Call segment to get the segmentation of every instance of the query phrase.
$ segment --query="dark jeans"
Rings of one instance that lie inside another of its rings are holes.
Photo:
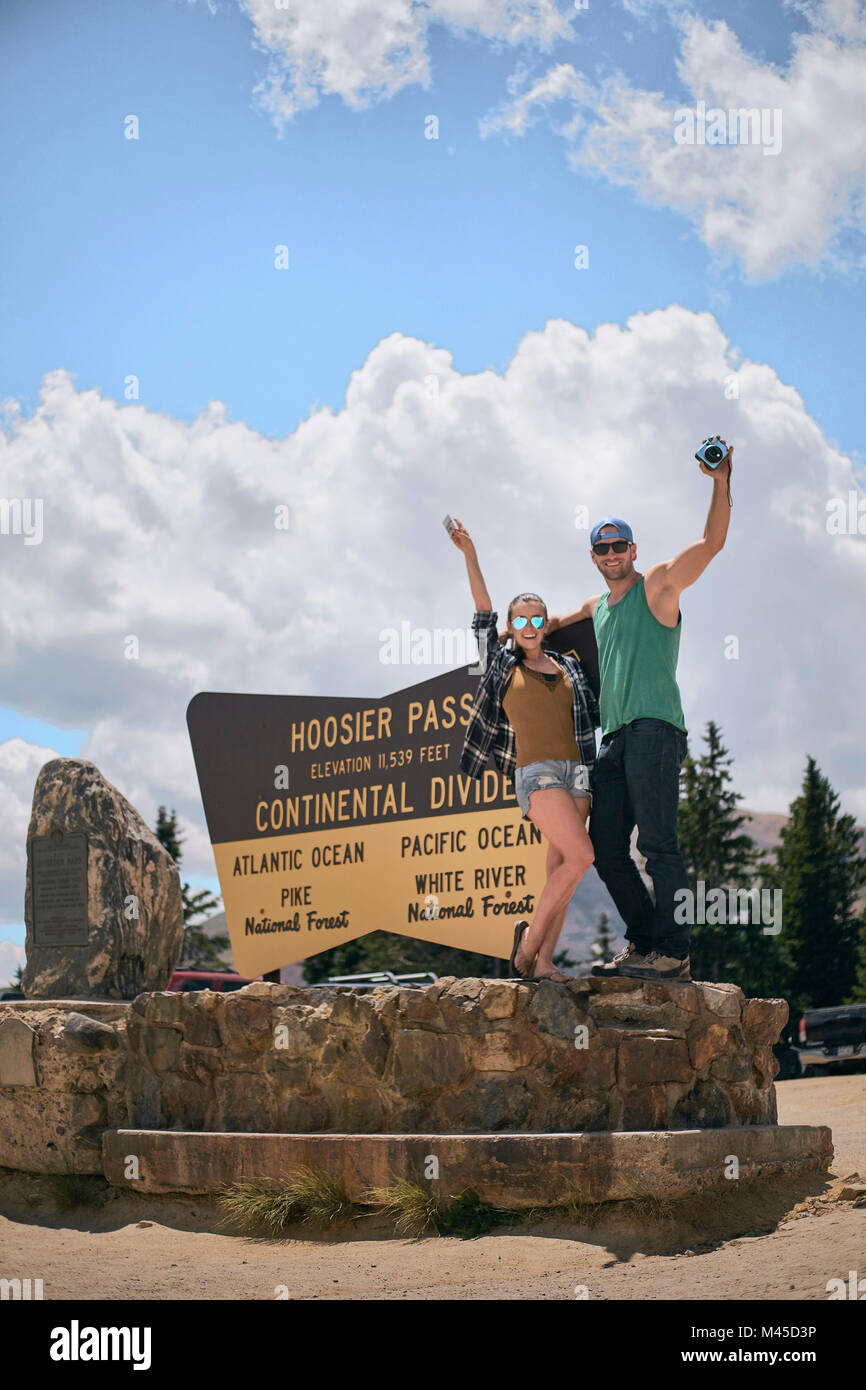
[[[686,734],[668,722],[654,718],[640,718],[602,739],[594,771],[592,811],[589,828],[595,854],[595,866],[627,927],[626,936],[642,954],[654,949],[665,955],[685,956],[689,951],[689,925],[674,922],[675,891],[689,886],[677,835],[680,766],[687,750]],[[635,824],[638,828],[637,848],[646,859],[646,869],[655,889],[655,905],[630,854],[630,837]]]

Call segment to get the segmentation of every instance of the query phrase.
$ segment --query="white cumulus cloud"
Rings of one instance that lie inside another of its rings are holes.
[[[553,102],[564,101],[571,116],[556,128],[567,140],[570,165],[632,188],[647,203],[668,207],[690,219],[709,248],[721,255],[736,256],[752,277],[773,277],[796,263],[815,267],[827,259],[842,268],[863,264],[863,236],[866,231],[866,165],[862,153],[862,132],[866,123],[866,10],[861,0],[830,0],[799,5],[812,28],[793,37],[791,59],[784,71],[749,56],[728,24],[683,15],[677,93],[642,90],[622,74],[597,83],[567,64],[556,64],[481,122],[483,135],[504,129],[520,135]],[[729,117],[725,143],[676,143],[679,113],[700,103],[709,111],[764,113],[761,139],[739,138]]]
[[[544,47],[571,34],[571,17],[552,0],[404,0],[334,0],[327,5],[318,0],[294,0],[289,7],[279,8],[270,0],[242,0],[254,27],[255,42],[269,57],[269,70],[255,92],[280,129],[297,111],[315,105],[323,96],[336,95],[353,108],[391,95],[411,84],[430,85],[428,35],[432,24],[445,24],[460,34],[470,32],[512,44],[533,41]]]
[[[500,616],[515,593],[532,588],[562,613],[599,588],[583,520],[613,513],[633,523],[641,568],[669,557],[702,534],[711,487],[692,455],[710,423],[735,444],[732,525],[727,547],[684,599],[680,678],[690,735],[696,745],[706,719],[717,719],[734,757],[737,783],[755,809],[785,811],[810,752],[840,792],[845,809],[866,818],[866,751],[861,734],[866,651],[860,639],[866,554],[864,535],[828,532],[828,500],[862,499],[849,460],[828,441],[798,395],[768,364],[741,360],[713,316],[674,305],[589,332],[561,318],[523,337],[504,373],[460,374],[447,350],[395,332],[377,344],[350,378],[343,407],[319,409],[281,440],[228,420],[217,401],[191,422],[80,390],[62,369],[45,375],[38,409],[27,419],[12,409],[0,447],[5,496],[44,499],[44,540],[29,547],[18,534],[0,537],[0,672],[6,705],[51,724],[91,730],[81,756],[93,760],[152,826],[160,802],[177,808],[185,834],[183,874],[214,873],[185,724],[186,706],[199,690],[379,697],[446,669],[382,664],[383,628],[467,628],[473,611],[463,561],[440,524],[447,511],[468,525]],[[3,813],[0,920],[22,920],[26,825],[36,772],[54,752],[13,738],[0,746],[0,807]],[[275,508],[288,506],[289,529],[275,527]]]

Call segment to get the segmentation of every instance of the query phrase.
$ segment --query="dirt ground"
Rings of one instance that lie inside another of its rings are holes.
[[[573,1299],[581,1285],[594,1300],[826,1300],[828,1279],[866,1276],[866,1205],[841,1196],[847,1185],[866,1181],[866,1074],[848,1073],[777,1083],[780,1123],[829,1124],[833,1133],[835,1156],[830,1172],[745,1186],[681,1206],[670,1218],[639,1219],[620,1211],[587,1228],[549,1218],[504,1228],[474,1241],[432,1236],[417,1240],[394,1237],[380,1218],[363,1217],[348,1232],[300,1239],[263,1239],[233,1234],[212,1199],[168,1199],[104,1190],[98,1204],[60,1213],[35,1178],[0,1170],[0,1277],[43,1278],[45,1299],[273,1299],[284,1289],[291,1300],[354,1299],[450,1300]]]

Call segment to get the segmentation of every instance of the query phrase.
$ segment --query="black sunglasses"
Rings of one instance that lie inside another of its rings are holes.
[[[595,554],[602,556],[606,555],[610,549],[615,553],[620,554],[624,553],[629,549],[630,542],[623,540],[615,540],[608,542],[598,542],[592,547]]]

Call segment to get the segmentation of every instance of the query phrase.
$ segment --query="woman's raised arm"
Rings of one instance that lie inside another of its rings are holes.
[[[451,533],[451,540],[464,554],[474,604],[476,611],[491,612],[493,606],[481,572],[474,543],[458,518],[454,518],[456,524]]]

